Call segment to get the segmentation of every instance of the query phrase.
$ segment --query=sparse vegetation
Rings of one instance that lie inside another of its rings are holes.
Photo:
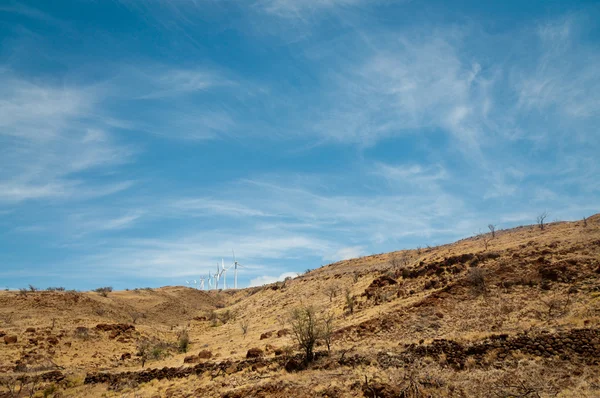
[[[30,284],[28,286],[30,292],[37,292],[38,290],[38,288]]]
[[[496,230],[496,226],[492,224],[490,224],[489,223],[488,228],[491,234],[492,239],[495,238],[496,234],[495,236]]]
[[[109,293],[113,291],[113,288],[109,286],[105,287],[96,288],[94,291],[104,297],[107,297]]]

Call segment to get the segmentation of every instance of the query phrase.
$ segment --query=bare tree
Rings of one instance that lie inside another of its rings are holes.
[[[322,329],[322,336],[327,348],[329,355],[331,352],[331,344],[334,328],[334,322],[335,318],[333,313],[329,312],[324,315]]]
[[[495,239],[496,226],[492,224],[490,224],[489,223],[488,228],[490,231],[493,239],[494,237]]]
[[[538,215],[536,220],[540,230],[544,230],[545,224],[545,220],[548,216],[548,214],[545,210],[544,212],[539,215]]]
[[[333,283],[325,288],[325,292],[326,294],[329,298],[330,302],[332,302],[333,298],[337,297],[338,291],[339,291],[337,287]]]
[[[587,227],[587,217],[584,216],[582,220],[583,220],[583,226],[586,227]]]
[[[293,310],[291,314],[290,321],[295,338],[300,347],[305,351],[305,362],[308,363],[312,361],[314,357],[313,349],[317,341],[321,336],[322,332],[318,324],[317,313],[313,306],[304,306]]]
[[[493,235],[491,234],[482,233],[480,229],[479,233],[476,234],[476,238],[482,240],[482,241],[484,245],[484,251],[487,251],[490,243],[493,238]]]

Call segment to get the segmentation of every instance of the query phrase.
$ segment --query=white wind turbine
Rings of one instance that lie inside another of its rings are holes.
[[[199,278],[200,284],[200,290],[204,290],[204,287],[206,278],[205,277],[201,277]]]
[[[197,280],[193,280],[194,288],[197,289]]]
[[[234,276],[234,289],[237,289],[237,274],[238,268],[243,268],[243,266],[236,261],[235,254],[233,250],[232,249],[233,258]]]
[[[221,275],[218,262],[217,263],[217,271],[213,276],[215,280],[215,289],[218,290],[218,286],[220,277]]]
[[[210,272],[209,270],[208,277],[208,290],[210,290],[213,284],[212,279],[212,277]]]
[[[226,268],[224,265],[224,260],[222,257],[221,268],[219,275],[221,276],[222,274],[223,278],[223,288],[226,289],[227,289],[226,278],[226,274],[228,269],[232,267],[230,267]]]
[[[189,288],[190,282],[190,281],[186,280],[186,284]]]

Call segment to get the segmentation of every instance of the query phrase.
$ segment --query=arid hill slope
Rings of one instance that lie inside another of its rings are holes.
[[[179,287],[109,293],[105,298],[96,293],[56,292],[0,292],[0,340],[0,376],[6,397],[10,386],[19,385],[17,378],[25,376],[23,392],[34,385],[41,397],[45,389],[48,396],[119,396],[334,397],[494,397],[524,396],[600,397],[600,214],[586,221],[550,223],[543,230],[535,225],[496,232],[437,247],[375,255],[331,264],[286,282],[235,291],[205,292]],[[321,317],[331,316],[334,328],[330,353],[322,342],[317,348],[317,359],[306,368],[290,332],[289,313],[299,306],[314,306]],[[190,340],[188,353],[179,352],[179,341],[185,329]]]

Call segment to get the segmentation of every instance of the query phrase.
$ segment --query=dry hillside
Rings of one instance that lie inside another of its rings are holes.
[[[94,292],[0,292],[0,396],[91,397],[357,397],[600,397],[600,214],[583,221],[547,224],[543,230],[533,225],[487,234],[442,246],[376,255],[331,264],[282,283],[236,291],[206,292],[180,287],[111,292],[106,297]],[[320,319],[331,319],[331,350],[319,339],[314,361],[306,365],[290,330],[290,315],[293,309],[313,305]]]

